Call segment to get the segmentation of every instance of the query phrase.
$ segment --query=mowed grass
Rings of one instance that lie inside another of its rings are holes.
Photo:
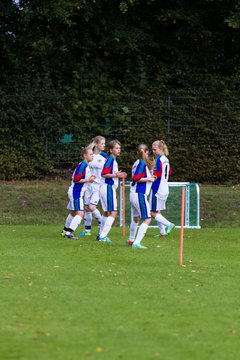
[[[0,297],[1,322],[0,331],[0,359],[67,359],[165,359],[175,360],[235,359],[239,357],[240,324],[239,305],[239,270],[240,222],[239,211],[240,203],[240,186],[230,186],[200,185],[202,230],[185,230],[184,244],[183,267],[179,267],[179,230],[175,230],[167,239],[157,238],[157,229],[149,229],[143,243],[149,248],[145,250],[133,250],[124,244],[127,237],[122,237],[120,228],[114,227],[110,234],[114,244],[100,244],[96,240],[97,227],[93,229],[94,236],[75,241],[65,239],[58,236],[66,218],[67,191],[70,181],[1,182],[0,229],[0,243],[1,251],[0,274],[1,278]]]
[[[1,282],[0,305],[1,315],[0,338],[0,359],[62,359],[66,360],[91,359],[162,359],[179,360],[183,359],[206,360],[216,359],[236,360],[239,356],[240,321],[239,308],[240,291],[239,286],[239,274],[240,228],[213,228],[185,231],[183,267],[179,267],[179,230],[175,230],[168,238],[162,239],[155,237],[157,231],[150,228],[143,242],[149,249],[143,250],[134,250],[126,246],[119,228],[114,227],[111,232],[112,244],[98,243],[94,236],[75,241],[59,237],[61,226],[6,225],[1,227],[0,239],[1,253]]]
[[[48,181],[26,181],[0,182],[1,201],[0,208],[0,224],[19,225],[63,225],[67,213],[66,208],[68,200],[67,196],[67,192],[70,181],[62,180]],[[240,208],[240,185],[227,186],[225,185],[200,185],[200,203],[201,227],[235,227],[240,228],[240,218],[239,214]],[[119,223],[117,218],[116,224]]]

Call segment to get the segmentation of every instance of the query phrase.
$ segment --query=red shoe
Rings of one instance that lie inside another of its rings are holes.
[[[164,234],[160,234],[160,238],[165,238],[167,236]]]
[[[126,243],[126,245],[132,246],[133,242],[134,241],[127,240]]]

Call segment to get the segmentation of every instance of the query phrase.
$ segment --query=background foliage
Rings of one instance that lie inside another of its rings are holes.
[[[239,1],[221,0],[174,1],[140,0],[96,0],[16,1],[7,0],[0,3],[0,94],[1,124],[0,153],[1,179],[38,178],[47,174],[55,174],[59,169],[73,167],[79,160],[80,149],[95,135],[102,134],[108,139],[119,138],[123,144],[121,167],[128,171],[135,156],[134,150],[139,142],[150,143],[158,138],[165,138],[170,148],[170,158],[174,171],[173,179],[220,183],[239,182],[239,128],[240,108],[239,85],[240,76],[239,57],[240,28]],[[73,142],[68,143],[60,142],[65,134],[73,134]]]

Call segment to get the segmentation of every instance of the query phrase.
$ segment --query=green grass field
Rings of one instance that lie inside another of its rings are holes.
[[[19,225],[48,225],[51,223],[54,225],[62,225],[67,213],[66,209],[67,201],[67,190],[69,185],[69,181],[58,180],[60,181],[32,181],[0,182],[1,201],[0,210],[0,224]],[[201,227],[236,227],[240,228],[240,218],[239,214],[240,206],[240,185],[230,186],[200,185],[201,213]]]
[[[118,227],[113,228],[111,234],[112,244],[97,243],[94,235],[77,241],[61,238],[59,234],[65,218],[66,183],[44,184],[42,183],[12,184],[2,183],[3,199],[0,212],[1,280],[0,307],[1,311],[0,342],[0,359],[54,359],[74,360],[83,359],[115,359],[218,360],[236,360],[239,355],[240,326],[239,305],[240,294],[239,277],[240,226],[238,216],[226,217],[222,221],[215,216],[220,210],[214,209],[213,201],[223,203],[223,197],[217,196],[217,190],[223,195],[223,188],[210,187],[211,196],[204,195],[211,215],[205,222],[211,221],[213,227],[205,227],[200,230],[185,230],[183,262],[184,266],[179,267],[179,229],[175,230],[167,239],[156,238],[156,229],[150,229],[142,243],[149,248],[145,250],[134,250],[127,247]],[[239,204],[239,198],[232,196],[233,203]],[[54,198],[57,193],[63,190],[65,195]],[[233,213],[237,210],[230,208],[229,212]],[[237,186],[235,194],[240,193]],[[97,234],[97,227],[92,232]]]

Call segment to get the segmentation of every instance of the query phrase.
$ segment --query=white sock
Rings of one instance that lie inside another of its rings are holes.
[[[66,219],[65,226],[65,228],[69,228],[72,220],[73,218],[73,216],[71,214],[70,212]]]
[[[99,231],[100,235],[104,227],[105,223],[107,219],[107,217],[103,216],[102,217]]]
[[[142,223],[139,228],[138,231],[137,236],[134,242],[134,244],[140,244],[147,230],[149,225],[145,223]]]
[[[163,225],[163,224],[158,222],[157,224],[160,232],[160,234],[165,234],[165,225]]]
[[[100,237],[102,238],[106,237],[110,230],[114,221],[115,221],[115,218],[110,216],[106,219],[102,232],[100,233]]]
[[[132,219],[130,226],[130,230],[129,239],[130,241],[134,241],[136,235],[137,229],[137,225],[138,227],[139,222],[136,222]]]
[[[70,226],[68,227],[72,230],[75,231],[80,224],[82,219],[83,218],[79,215],[76,215],[71,222]]]
[[[92,213],[92,214],[96,220],[97,220],[99,224],[101,223],[101,219],[102,217],[100,211],[96,208]]]
[[[84,220],[85,230],[89,232],[91,231],[92,217],[92,212],[90,211],[86,211],[84,215]]]
[[[158,215],[155,217],[155,221],[156,219],[157,223],[160,223],[166,226],[170,226],[171,223],[164,217],[160,214],[156,214]]]

